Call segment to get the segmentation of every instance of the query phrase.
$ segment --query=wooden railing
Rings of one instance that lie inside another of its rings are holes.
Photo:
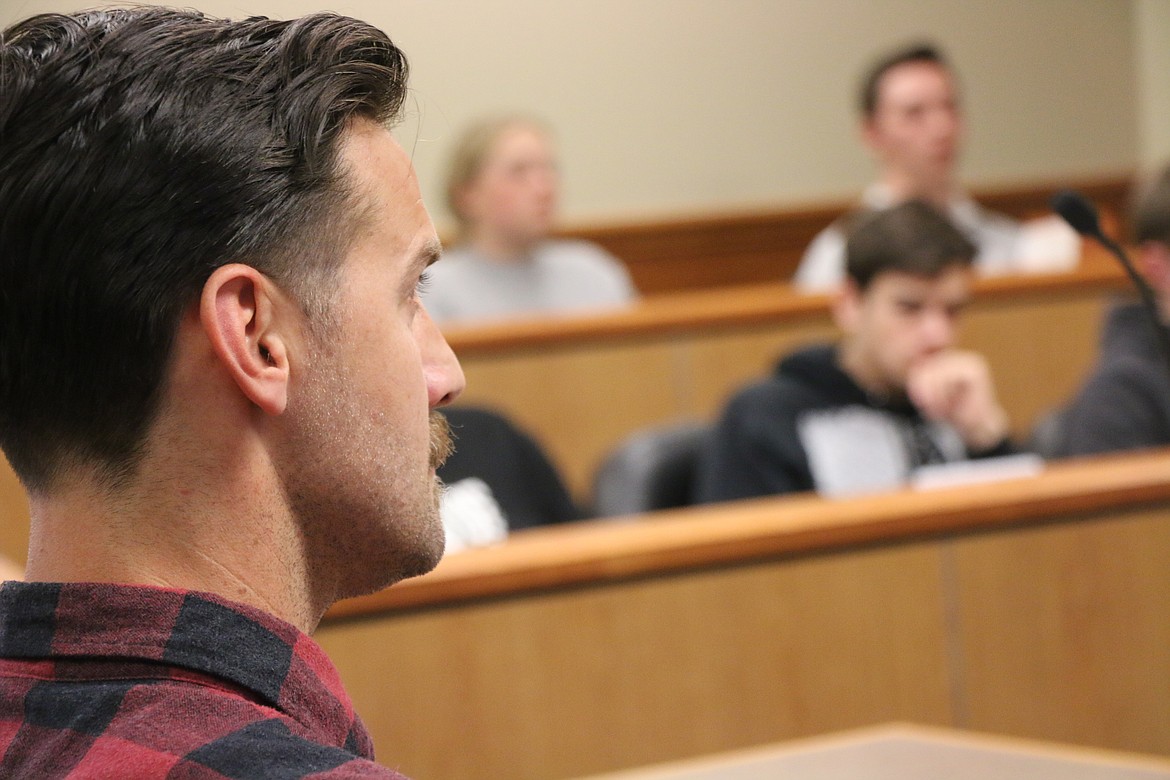
[[[818,232],[855,205],[849,201],[839,201],[821,204],[702,216],[568,227],[562,234],[587,239],[600,244],[626,263],[637,287],[645,295],[787,280],[792,276],[807,245]],[[1132,176],[1128,171],[1114,175],[1011,186],[976,188],[972,195],[987,208],[1023,219],[1051,212],[1047,201],[1056,190],[1069,187],[1080,190],[1097,203],[1107,224],[1121,230]]]
[[[570,777],[892,720],[926,723],[1170,756],[1170,611],[1164,607],[1170,576],[1170,451],[1055,464],[1037,477],[930,492],[902,492],[841,502],[802,497],[776,498],[520,532],[502,546],[456,554],[426,576],[335,607],[316,637],[336,663],[384,761],[408,774],[436,779]]]
[[[458,553],[445,559],[435,571],[371,595],[339,602],[329,611],[329,619],[388,614],[404,610],[445,607],[480,599],[536,593],[571,586],[594,586],[718,565],[739,564],[791,555],[817,554],[856,546],[1033,524],[1072,514],[1102,512],[1133,505],[1170,502],[1170,451],[1051,462],[1040,477],[1009,479],[988,485],[935,490],[902,490],[848,500],[825,500],[810,493],[648,513],[639,517],[587,521],[518,531],[505,544]]]

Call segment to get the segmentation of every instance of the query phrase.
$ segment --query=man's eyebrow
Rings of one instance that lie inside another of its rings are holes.
[[[440,259],[442,252],[442,245],[436,237],[425,242],[413,255],[409,260],[405,268],[406,278],[411,279],[419,276],[431,265]]]
[[[414,263],[417,267],[424,268],[428,267],[440,259],[442,252],[442,247],[441,243],[437,237],[430,240],[420,248],[415,258]]]

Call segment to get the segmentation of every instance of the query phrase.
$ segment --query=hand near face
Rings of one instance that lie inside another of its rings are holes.
[[[976,353],[956,350],[945,350],[923,360],[912,368],[907,379],[907,393],[911,401],[927,419],[948,423],[958,431],[969,449],[976,452],[993,448],[1003,440],[1009,431],[1007,415],[997,401],[989,369],[984,358]]]

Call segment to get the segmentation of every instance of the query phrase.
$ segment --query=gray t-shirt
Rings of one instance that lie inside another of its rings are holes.
[[[430,316],[438,322],[479,321],[538,314],[573,313],[626,306],[637,298],[637,293],[622,263],[595,244],[579,240],[548,240],[540,244],[523,261],[508,263],[495,262],[469,247],[457,247],[445,252],[441,261],[429,268],[429,281],[423,288],[422,299]]]
[[[952,200],[948,212],[951,222],[975,244],[978,250],[974,265],[984,276],[1011,272],[1021,259],[1021,224],[1007,216],[986,210],[965,195],[959,194]],[[823,292],[835,288],[845,276],[846,235],[837,223],[833,223],[816,236],[807,249],[793,278],[793,283],[797,288],[809,292]],[[896,204],[893,196],[879,183],[867,188],[862,198],[862,207],[868,209],[884,209]]]

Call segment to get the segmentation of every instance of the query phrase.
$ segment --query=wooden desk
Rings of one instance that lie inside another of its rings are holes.
[[[524,532],[499,548],[471,551],[446,560],[430,575],[336,607],[317,637],[336,663],[385,760],[415,776],[432,778],[557,778],[614,770],[894,720],[951,726],[1170,756],[1170,475],[1170,451],[1054,465],[1038,477],[987,486],[836,501],[789,497]]]
[[[587,499],[595,469],[618,443],[636,429],[686,419],[713,420],[732,391],[770,372],[778,357],[802,344],[835,339],[826,296],[802,296],[786,286],[777,284],[678,294],[648,300],[630,311],[598,316],[532,320],[447,332],[448,339],[461,361],[468,381],[462,403],[488,405],[507,412],[543,443],[578,498]],[[1101,318],[1110,297],[1127,286],[1124,275],[1102,251],[1090,250],[1077,271],[1065,274],[1007,277],[980,281],[964,323],[962,342],[988,356],[1000,395],[1017,434],[1026,434],[1040,414],[1062,403],[1077,388],[1095,356]]]
[[[802,780],[1029,780],[1154,780],[1170,778],[1170,760],[907,724],[891,724],[857,731],[784,743],[770,747],[661,766],[594,776],[588,780],[758,780],[762,778],[798,778]]]

